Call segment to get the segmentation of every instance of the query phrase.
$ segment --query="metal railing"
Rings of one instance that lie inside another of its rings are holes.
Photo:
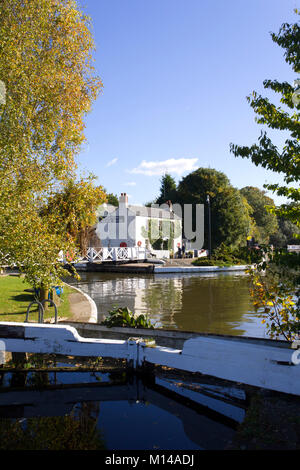
[[[57,307],[55,303],[52,299],[45,299],[42,301],[34,300],[29,304],[27,309],[25,323],[29,323],[29,315],[31,307],[36,304],[38,305],[38,323],[44,323],[44,313],[45,311],[44,306],[46,302],[49,302],[54,308],[54,323],[57,324],[58,318],[58,314]]]

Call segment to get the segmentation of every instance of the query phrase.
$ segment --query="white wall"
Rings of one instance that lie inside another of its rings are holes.
[[[100,239],[103,247],[119,247],[122,242],[126,243],[127,247],[132,247],[136,246],[136,220],[135,216],[128,214],[127,208],[121,207],[97,224],[96,233]],[[117,217],[120,222],[120,223],[115,222]]]
[[[144,249],[147,248],[146,239],[146,233],[148,229],[149,217],[131,215],[130,210],[121,207],[98,223],[96,229],[96,234],[100,239],[103,247],[119,247],[122,242],[125,242],[128,247],[132,247],[137,246],[138,242],[141,242],[140,247]],[[176,252],[178,243],[182,244],[181,234],[180,230],[180,236],[173,240],[173,251]],[[117,216],[121,222],[121,225],[115,221]],[[170,220],[168,219],[158,219],[161,220]],[[122,221],[126,221],[126,223],[122,223]]]
[[[141,246],[142,248],[146,248],[146,237],[143,236],[144,230],[143,230],[144,228],[147,233],[148,227],[148,220],[150,220],[146,217],[138,216],[136,218],[136,243],[141,242]]]

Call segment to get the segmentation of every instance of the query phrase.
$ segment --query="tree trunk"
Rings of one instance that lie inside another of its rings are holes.
[[[48,299],[49,292],[49,288],[47,287],[47,288],[43,286],[40,287],[39,296],[39,302],[43,303],[42,302],[47,299]],[[49,303],[47,302],[46,301],[43,305],[45,312],[49,307]]]

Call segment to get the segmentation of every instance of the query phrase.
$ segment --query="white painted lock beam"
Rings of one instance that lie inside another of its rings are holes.
[[[55,325],[1,322],[0,327],[0,345],[10,352],[20,352],[115,358],[124,359],[135,369],[141,366],[145,363],[156,364],[190,372],[197,372],[222,379],[291,394],[300,395],[300,364],[295,364],[292,360],[293,351],[288,343],[238,337],[207,335],[202,335],[185,341],[181,350],[158,346],[149,346],[139,338],[132,338],[121,340],[84,338],[80,336],[75,328],[67,325]]]

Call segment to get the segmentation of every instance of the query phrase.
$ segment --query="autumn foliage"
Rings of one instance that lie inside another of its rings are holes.
[[[70,241],[60,227],[53,231],[54,218],[41,217],[42,208],[48,205],[48,201],[53,199],[55,191],[60,193],[66,182],[76,178],[76,158],[85,139],[84,130],[84,117],[91,109],[92,104],[103,86],[93,67],[94,42],[90,30],[90,21],[79,9],[74,0],[2,0],[0,4],[0,79],[5,88],[5,101],[0,103],[0,246],[1,264],[7,264],[7,260],[22,269],[32,284],[47,286],[58,282],[62,275],[61,267],[57,263],[58,251],[66,249]]]

